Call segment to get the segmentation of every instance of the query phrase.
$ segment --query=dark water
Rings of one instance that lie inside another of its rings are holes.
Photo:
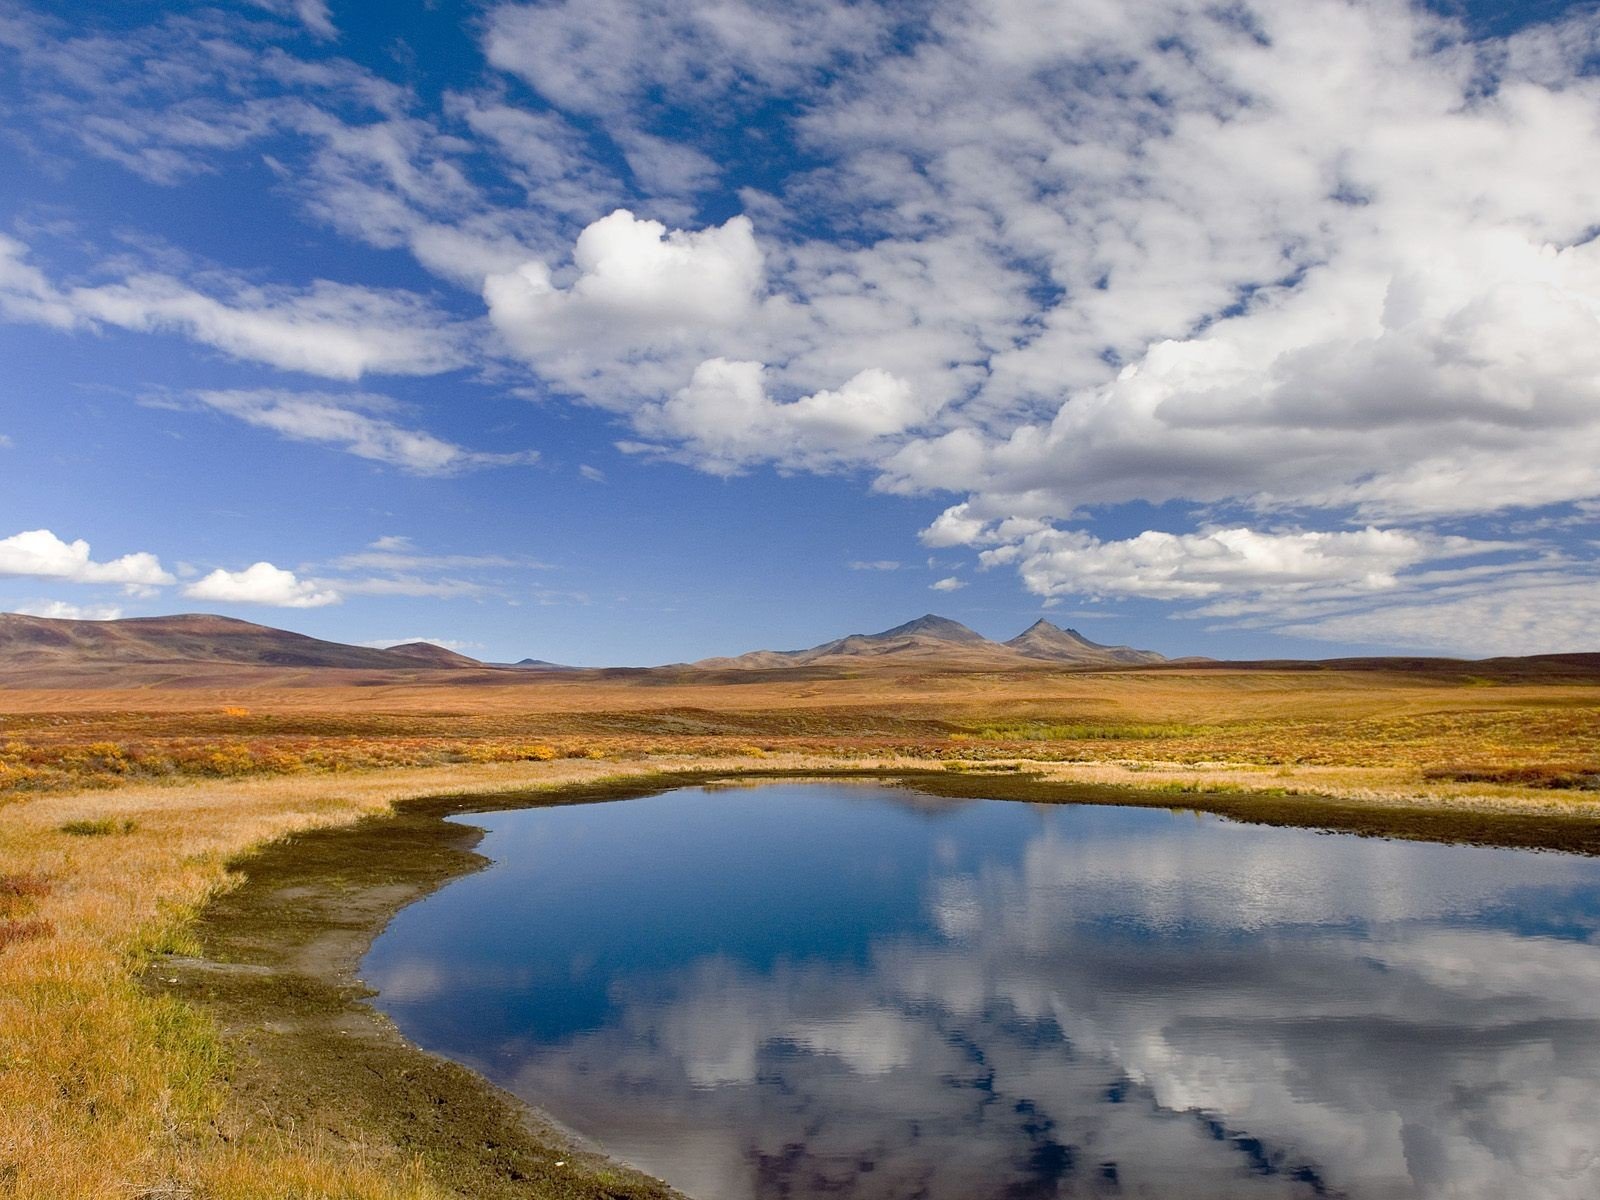
[[[403,1032],[532,1100],[615,1154],[706,1200],[758,1197],[1304,1197],[1595,1200],[1600,1181],[1600,861],[1559,855],[1383,841],[1247,826],[1160,810],[943,801],[880,786],[808,785],[675,792],[635,801],[476,815],[495,865],[403,911],[371,951],[364,973]]]

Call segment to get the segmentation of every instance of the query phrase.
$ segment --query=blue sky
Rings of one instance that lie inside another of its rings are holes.
[[[21,4],[0,6],[0,608],[71,617],[213,610],[351,642],[438,639],[483,657],[640,664],[810,643],[936,610],[1005,638],[1043,614],[1105,640],[1228,657],[1384,652],[1521,653],[1600,648],[1600,19],[1593,4],[1412,6],[1381,0],[1211,6],[1174,0],[451,3]]]

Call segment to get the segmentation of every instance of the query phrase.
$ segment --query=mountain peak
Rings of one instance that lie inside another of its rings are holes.
[[[1075,630],[1060,628],[1042,617],[1020,635],[1006,642],[1006,646],[1030,657],[1082,662],[1120,662],[1132,664],[1164,661],[1162,656],[1152,651],[1145,651],[1123,646],[1108,646],[1091,640]]]
[[[871,636],[877,639],[917,636],[952,642],[977,643],[989,641],[983,635],[956,621],[931,613],[927,613],[913,620]]]

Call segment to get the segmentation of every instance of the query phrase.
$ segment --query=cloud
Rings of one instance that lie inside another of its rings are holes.
[[[1238,526],[1181,535],[1150,530],[1128,539],[1106,542],[1087,532],[1043,529],[981,556],[985,565],[1014,564],[1029,590],[1041,596],[1069,594],[1093,597],[1131,596],[1193,600],[1228,594],[1291,591],[1330,585],[1360,591],[1380,591],[1396,587],[1398,573],[1428,561],[1489,554],[1510,548],[1505,544],[1379,528],[1340,532],[1264,532]]]
[[[369,373],[428,376],[459,367],[467,362],[463,331],[415,294],[391,289],[373,289],[318,280],[306,288],[262,287],[234,278],[221,279],[213,295],[167,274],[145,271],[129,273],[119,282],[88,286],[60,286],[26,261],[27,247],[0,234],[0,313],[9,319],[44,324],[64,331],[113,327],[143,333],[174,333],[239,359],[332,378],[353,380]]]
[[[894,571],[900,569],[902,563],[892,560],[882,560],[862,561],[858,560],[848,563],[849,569],[860,571]]]
[[[966,582],[956,577],[945,577],[929,585],[932,590],[943,592],[952,592],[967,587]]]
[[[66,543],[49,530],[41,529],[19,533],[0,540],[0,575],[56,579],[79,583],[120,585],[132,595],[176,582],[175,577],[163,569],[157,557],[146,552],[132,553],[104,563],[92,560],[89,542],[81,539]]]
[[[483,648],[481,643],[434,637],[413,636],[413,637],[380,638],[355,643],[368,648],[385,649],[400,645],[407,645],[415,643],[425,643],[460,652]]]
[[[690,7],[668,0],[567,0],[552,4],[499,4],[488,13],[485,53],[491,65],[520,77],[560,108],[607,117],[620,130],[630,129],[644,94],[657,89],[677,97],[736,105],[742,93],[753,99],[771,91],[803,88],[821,70],[870,53],[890,34],[894,20],[887,7],[800,0],[777,6],[738,1]]]
[[[701,470],[728,475],[757,463],[770,461],[819,469],[862,458],[883,439],[924,421],[932,414],[907,383],[885,371],[870,368],[845,382],[837,391],[821,391],[783,404],[767,396],[764,364],[714,358],[700,363],[686,387],[664,403],[644,407],[635,414],[634,425],[644,435],[657,437],[676,449],[631,442],[625,449],[650,450],[694,462]]]
[[[638,368],[661,360],[698,362],[706,345],[755,313],[763,283],[763,259],[748,218],[735,216],[722,225],[698,231],[675,230],[620,209],[586,227],[574,242],[568,282],[539,259],[487,278],[483,291],[490,319],[511,348],[539,367],[547,376],[598,403],[614,401],[613,387],[622,395],[648,393],[657,375],[647,371],[639,384],[628,384],[619,366]],[[587,382],[603,377],[608,386],[589,389]]]
[[[1600,651],[1600,580],[1591,573],[1564,576],[1552,574],[1508,582],[1499,580],[1466,591],[1360,611],[1333,614],[1314,620],[1282,624],[1284,633],[1334,642],[1394,646],[1475,657],[1519,654]]]
[[[117,620],[123,616],[123,609],[113,605],[81,605],[65,601],[53,600],[31,605],[18,606],[14,611],[19,614],[53,619],[101,621]]]
[[[536,452],[490,453],[474,452],[424,432],[403,427],[381,415],[400,407],[387,397],[365,394],[302,393],[277,390],[250,391],[204,391],[193,394],[202,404],[261,428],[269,429],[293,440],[330,444],[354,456],[395,466],[410,473],[428,476],[443,476],[483,467],[524,464],[537,460]]]
[[[586,464],[578,466],[578,472],[582,478],[595,483],[603,483],[607,482],[604,472],[597,468]]]
[[[371,569],[385,571],[405,571],[474,568],[546,569],[547,564],[528,558],[499,554],[449,554],[429,553],[418,549],[410,537],[390,535],[378,538],[361,551],[341,556],[333,561],[333,566],[347,570]]]
[[[232,572],[219,568],[183,589],[183,594],[190,598],[224,603],[296,608],[320,607],[341,602],[341,594],[311,581],[302,581],[292,572],[262,561],[242,570]]]
[[[279,15],[296,19],[318,38],[324,40],[335,40],[338,35],[332,20],[326,0],[247,0],[251,4]]]
[[[474,581],[454,578],[426,578],[414,575],[401,574],[384,577],[318,579],[310,583],[316,587],[333,589],[338,595],[381,595],[445,599],[480,596],[492,590],[486,585]]]

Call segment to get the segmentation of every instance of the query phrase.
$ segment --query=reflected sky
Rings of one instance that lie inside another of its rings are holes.
[[[941,801],[881,785],[798,784],[722,790],[693,789],[615,803],[495,813],[463,819],[491,831],[480,849],[496,863],[405,910],[375,944],[363,968],[381,1007],[418,1043],[472,1066],[615,1153],[704,1200],[776,1197],[1304,1197],[1589,1200],[1600,1194],[1600,861],[1563,855],[1385,841],[1243,825],[1168,810]]]

